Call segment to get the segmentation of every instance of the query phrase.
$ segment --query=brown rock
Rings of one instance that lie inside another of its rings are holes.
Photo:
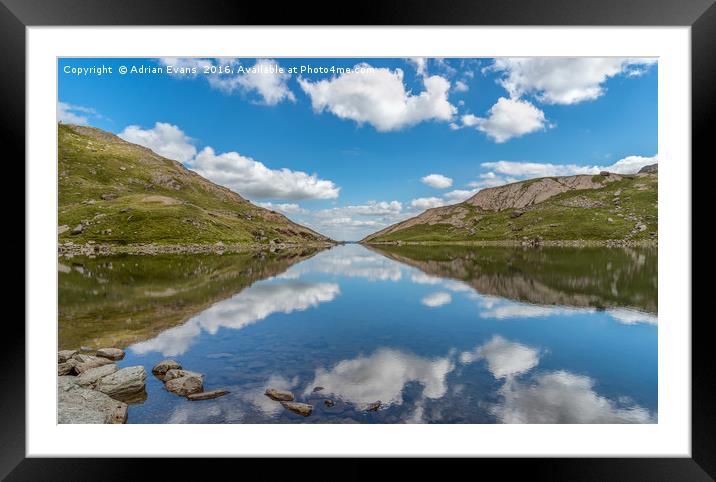
[[[190,376],[199,378],[203,380],[204,376],[203,374],[196,372],[180,369],[171,369],[166,372],[162,378],[163,381],[167,382],[174,379]]]
[[[80,375],[76,377],[75,382],[77,385],[85,387],[95,384],[100,378],[110,375],[118,371],[117,365],[113,363],[109,364],[87,370]]]
[[[366,411],[378,411],[382,404],[381,401],[377,401],[370,404],[366,407]]]
[[[58,376],[69,375],[75,373],[74,369],[78,363],[75,359],[71,359],[63,363],[58,363]]]
[[[125,354],[123,350],[116,348],[102,348],[96,351],[96,355],[99,357],[106,358],[112,360],[120,360],[124,358]]]
[[[312,413],[313,407],[312,405],[298,402],[286,401],[282,401],[281,404],[287,409],[299,415],[306,417]]]
[[[292,393],[288,391],[275,389],[273,388],[269,388],[265,390],[265,395],[272,399],[276,401],[293,401],[294,397]]]
[[[220,389],[211,391],[195,393],[187,395],[187,399],[192,401],[205,400],[217,398],[225,395],[231,392],[227,390]]]
[[[128,401],[136,401],[143,393],[145,389],[146,370],[141,366],[134,366],[121,369],[107,376],[100,378],[95,386],[95,390],[104,393],[117,400]]]
[[[79,375],[90,369],[113,363],[112,361],[106,358],[96,357],[96,356],[81,354],[76,354],[72,359],[78,362],[73,370]]]
[[[157,364],[157,365],[153,367],[152,372],[155,376],[162,377],[166,374],[166,372],[172,369],[180,369],[183,367],[179,363],[174,360],[170,359],[165,359]]]
[[[203,382],[202,378],[193,376],[184,376],[186,377],[175,378],[165,383],[165,388],[169,391],[181,396],[186,396],[195,393],[203,391]]]
[[[76,350],[62,350],[58,352],[58,363],[65,363],[71,358],[79,352]]]

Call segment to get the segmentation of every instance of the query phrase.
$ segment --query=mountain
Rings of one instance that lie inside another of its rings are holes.
[[[584,175],[538,178],[481,190],[463,203],[429,209],[417,216],[390,226],[363,239],[364,243],[479,241],[565,240],[615,240],[632,241],[657,240],[657,218],[658,170],[655,164],[650,171],[627,175],[603,172],[598,175]]]
[[[326,244],[332,242],[329,238],[291,221],[281,214],[255,205],[231,190],[213,183],[175,161],[163,157],[144,147],[124,141],[113,134],[91,127],[60,124],[58,128],[58,183],[59,197],[58,218],[60,243],[81,244],[91,242],[109,245],[145,244],[160,245],[212,245],[219,242],[232,245],[307,244]]]

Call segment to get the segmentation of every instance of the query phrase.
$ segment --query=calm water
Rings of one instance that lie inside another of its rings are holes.
[[[320,252],[292,252],[259,254],[86,258],[60,259],[60,345],[64,348],[114,346],[125,348],[128,354],[119,366],[143,365],[149,370],[163,358],[173,357],[187,369],[205,373],[205,390],[228,388],[232,393],[216,400],[191,402],[170,393],[150,374],[147,380],[147,400],[129,408],[129,423],[655,423],[657,419],[657,253],[655,249],[529,249],[442,247],[393,247],[374,251],[359,245],[347,245]],[[292,390],[298,400],[313,404],[314,414],[304,419],[262,395],[267,387]],[[377,413],[364,411],[368,403],[383,402]],[[331,409],[323,405],[324,398],[336,402]]]

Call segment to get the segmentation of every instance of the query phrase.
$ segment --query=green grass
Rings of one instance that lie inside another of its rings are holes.
[[[134,243],[175,244],[213,244],[220,241],[226,244],[254,243],[267,244],[272,240],[289,243],[321,242],[328,239],[308,229],[293,223],[281,215],[256,206],[237,195],[202,178],[174,161],[163,158],[144,148],[120,140],[101,131],[87,129],[80,132],[67,125],[59,125],[58,180],[59,197],[58,224],[70,228],[58,236],[60,242],[71,241],[79,243],[90,241],[121,245]],[[71,230],[82,222],[85,226],[81,234],[72,234]],[[110,194],[117,198],[104,200],[101,196]]]
[[[403,241],[410,242],[493,241],[531,239],[539,237],[545,240],[588,240],[628,239],[634,241],[653,240],[658,230],[657,203],[658,187],[656,174],[646,177],[625,177],[619,181],[607,183],[603,188],[568,191],[526,209],[520,217],[512,218],[510,209],[499,212],[481,210],[464,202],[456,206],[467,207],[471,212],[465,219],[465,226],[457,227],[448,223],[420,224],[369,239],[370,243]],[[638,219],[647,226],[646,230],[632,233]],[[613,202],[614,194],[621,189],[619,210]],[[576,200],[582,200],[591,207],[581,207],[569,205]]]

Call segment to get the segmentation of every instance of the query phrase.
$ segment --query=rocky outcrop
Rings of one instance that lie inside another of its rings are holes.
[[[127,404],[113,399],[106,394],[80,386],[75,383],[75,377],[69,376],[60,376],[58,380],[58,423],[63,424],[110,424],[125,423],[127,419]]]
[[[106,394],[118,400],[131,400],[135,399],[143,393],[145,389],[146,370],[141,365],[124,368],[98,380],[95,386],[96,390]]]
[[[641,168],[638,172],[639,174],[648,173],[654,173],[658,172],[658,164],[653,164],[651,165],[645,166]]]
[[[88,370],[75,378],[75,383],[83,387],[93,386],[99,379],[112,374],[119,370],[116,364],[113,363],[94,368]]]

